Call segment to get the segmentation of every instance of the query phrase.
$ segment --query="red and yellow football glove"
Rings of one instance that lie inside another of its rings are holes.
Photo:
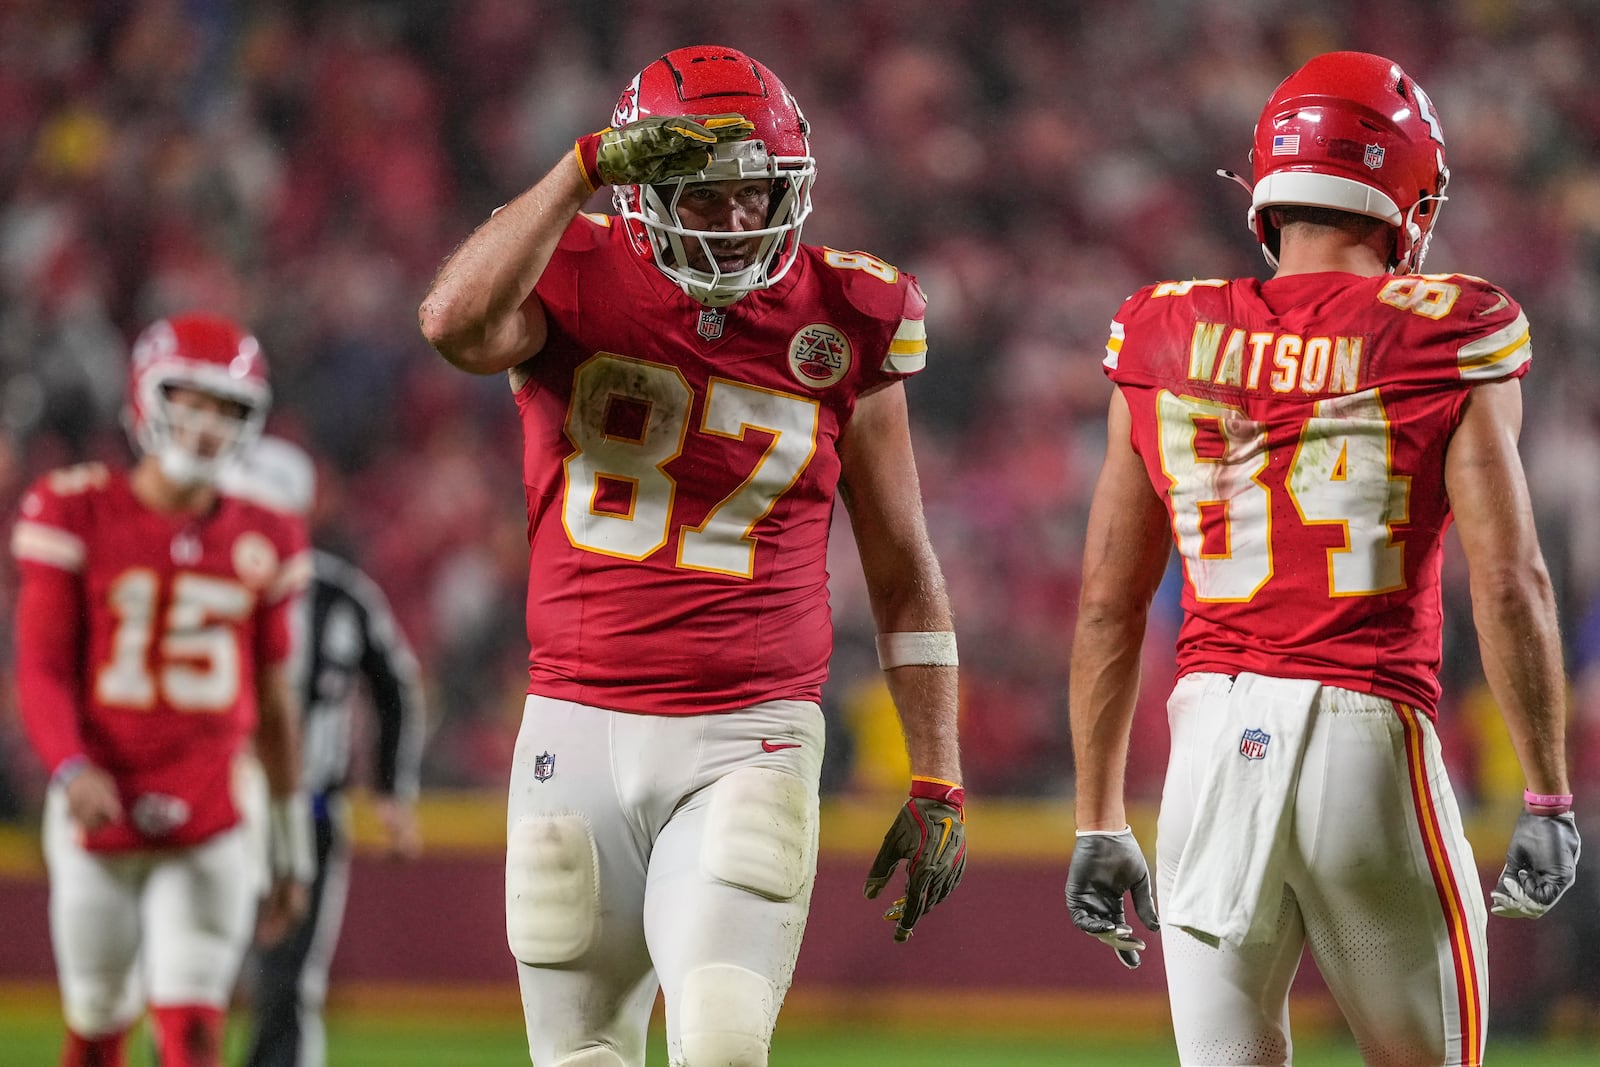
[[[907,892],[885,911],[884,918],[896,921],[894,941],[906,942],[922,915],[947,897],[961,880],[965,864],[964,815],[964,789],[956,783],[934,778],[913,776],[908,800],[899,810],[870,869],[864,888],[864,897],[875,900],[903,860],[907,865]]]
[[[573,148],[582,174],[591,191],[604,184],[627,185],[653,184],[671,179],[693,176],[708,167],[718,143],[747,139],[755,129],[753,123],[739,114],[723,114],[696,119],[668,116],[650,116],[619,127],[610,127],[577,139]]]

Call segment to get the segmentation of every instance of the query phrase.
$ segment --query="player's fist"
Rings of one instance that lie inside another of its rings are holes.
[[[379,797],[376,806],[376,812],[384,830],[387,855],[403,859],[414,859],[421,854],[422,840],[414,806],[411,802],[392,796]]]
[[[965,862],[964,821],[964,790],[957,784],[937,779],[913,777],[909,798],[898,812],[870,868],[863,890],[866,899],[876,899],[903,860],[907,863],[906,895],[897,899],[886,911],[884,917],[896,922],[894,940],[906,942],[922,915],[949,895],[963,877]]]
[[[586,183],[593,189],[603,184],[633,185],[648,184],[691,176],[706,168],[718,143],[746,139],[755,130],[752,122],[737,114],[723,114],[696,119],[655,116],[643,118],[619,127],[608,128],[578,139],[574,149]]]
[[[1111,946],[1125,967],[1138,968],[1145,943],[1135,936],[1125,917],[1123,897],[1131,892],[1137,915],[1150,931],[1158,931],[1160,927],[1153,903],[1147,864],[1130,828],[1116,833],[1079,832],[1071,858],[1065,891],[1070,917],[1075,927]]]
[[[1495,915],[1513,918],[1539,918],[1549,910],[1575,881],[1581,843],[1573,814],[1543,815],[1524,812],[1519,818],[1511,838],[1504,868],[1491,895],[1492,910]]]
[[[309,887],[305,882],[279,877],[274,879],[267,894],[260,902],[255,935],[257,946],[269,948],[279,943],[297,928],[309,911]]]
[[[83,759],[69,768],[58,772],[58,780],[63,783],[69,817],[86,833],[92,833],[108,825],[121,821],[124,813],[114,780],[107,771]]]

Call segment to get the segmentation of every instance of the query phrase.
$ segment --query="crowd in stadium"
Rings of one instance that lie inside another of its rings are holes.
[[[39,471],[81,458],[121,459],[128,339],[149,319],[190,307],[216,309],[249,324],[263,341],[277,388],[273,430],[305,444],[319,460],[318,542],[355,560],[385,587],[423,662],[435,712],[426,786],[502,785],[522,702],[526,544],[515,417],[505,382],[454,373],[418,334],[415,308],[438,263],[477,222],[544,173],[579,135],[605,125],[617,93],[634,69],[689,38],[732,44],[780,68],[811,122],[820,172],[807,242],[865,248],[918,275],[929,296],[930,367],[909,388],[930,528],[950,584],[962,645],[965,783],[974,794],[1062,795],[1071,785],[1064,682],[1089,492],[1100,456],[1109,388],[1099,367],[1108,321],[1124,297],[1153,279],[1248,275],[1266,269],[1244,224],[1246,196],[1214,171],[1247,169],[1250,128],[1276,77],[1316,50],[1359,46],[1394,53],[1441,103],[1453,177],[1428,269],[1489,275],[1523,301],[1535,332],[1524,446],[1578,686],[1574,762],[1579,794],[1600,784],[1600,419],[1592,340],[1600,331],[1600,110],[1594,94],[1600,22],[1556,1],[1392,4],[1335,0],[1310,13],[1260,0],[1189,6],[1170,0],[916,4],[906,0],[704,4],[497,0],[347,3],[23,2],[0,6],[0,496],[7,509]],[[829,693],[831,789],[900,788],[899,742],[878,676],[860,571],[844,536],[833,576],[837,648]],[[1465,805],[1496,789],[1515,797],[1517,771],[1485,700],[1461,567],[1449,564],[1442,731]],[[1151,640],[1130,776],[1144,798],[1159,791],[1176,592],[1164,592]],[[0,781],[19,812],[40,786],[8,710],[0,716]]]

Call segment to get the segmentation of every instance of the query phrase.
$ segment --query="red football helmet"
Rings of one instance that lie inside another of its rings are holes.
[[[203,314],[186,314],[156,321],[141,332],[133,348],[127,414],[130,434],[138,451],[158,458],[164,475],[182,485],[214,482],[222,469],[256,440],[265,424],[271,396],[265,361],[258,341],[227,318]],[[176,387],[189,389],[241,405],[243,417],[197,410],[174,402],[169,392]],[[215,454],[207,454],[195,446],[202,434],[222,439]]]
[[[1382,219],[1395,228],[1395,247],[1389,269],[1407,273],[1419,272],[1448,182],[1442,128],[1427,94],[1394,61],[1365,52],[1332,52],[1315,57],[1281,83],[1266,104],[1255,129],[1253,150],[1254,184],[1248,221],[1270,263],[1277,264],[1278,234],[1268,220],[1267,207],[1285,205],[1324,207]]]
[[[700,117],[737,112],[755,125],[750,139],[718,144],[710,164],[699,174],[650,186],[615,186],[612,195],[636,250],[652,257],[657,266],[689,295],[707,306],[723,307],[780,280],[798,257],[801,227],[811,211],[810,194],[816,171],[808,142],[809,127],[792,95],[767,67],[735,49],[713,46],[692,46],[671,51],[640,71],[621,94],[611,122],[619,127],[645,116]],[[774,181],[767,225],[746,235],[763,237],[752,264],[734,272],[720,271],[706,241],[728,235],[684,226],[676,208],[688,183],[768,177]],[[690,268],[685,242],[699,241],[711,270]]]

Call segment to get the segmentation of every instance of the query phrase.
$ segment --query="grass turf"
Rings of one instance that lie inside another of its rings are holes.
[[[781,1027],[774,1041],[771,1060],[774,1067],[1078,1067],[1171,1067],[1177,1060],[1167,1035],[1120,1040],[1049,1037],[955,1036],[929,1046],[926,1038],[935,1031],[875,1030],[848,1034],[808,1027],[786,1031]],[[473,1024],[412,1018],[333,1018],[329,1025],[329,1062],[336,1067],[436,1067],[467,1063],[477,1067],[527,1067],[529,1062],[519,1025],[499,1020]],[[60,1022],[34,1013],[12,1014],[0,1006],[0,1063],[19,1066],[53,1064],[60,1051]],[[1490,1040],[1489,1063],[1546,1067],[1593,1067],[1600,1058],[1600,1047],[1594,1039],[1567,1038],[1536,1044]],[[1361,1059],[1346,1042],[1303,1042],[1296,1050],[1295,1067],[1361,1067]],[[132,1041],[130,1067],[152,1067],[145,1039]],[[652,1035],[648,1067],[666,1067],[664,1041],[659,1033]],[[229,1033],[227,1063],[242,1059],[242,1033],[235,1026]]]

